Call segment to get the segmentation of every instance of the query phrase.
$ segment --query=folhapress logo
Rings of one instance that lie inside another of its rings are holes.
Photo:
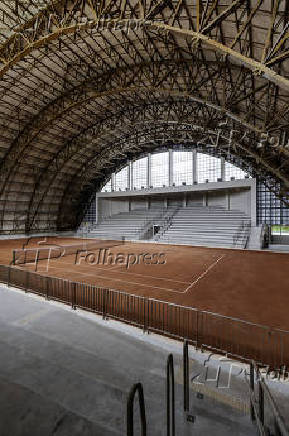
[[[143,264],[146,265],[162,265],[166,264],[166,257],[165,253],[148,253],[150,252],[142,253],[112,253],[108,248],[103,248],[95,251],[79,250],[77,251],[75,259],[75,264],[78,265],[84,264],[93,265],[106,265],[125,266],[128,270],[130,266]]]

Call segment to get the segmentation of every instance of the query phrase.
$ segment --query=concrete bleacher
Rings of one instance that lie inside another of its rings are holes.
[[[235,210],[229,210],[219,207],[206,207],[188,206],[179,208],[173,217],[167,229],[160,233],[156,238],[159,242],[165,243],[178,244],[178,243],[191,245],[220,247],[233,248],[245,248],[249,236],[250,228],[250,218],[242,212]]]
[[[249,238],[250,230],[250,218],[240,211],[236,210],[228,210],[218,207],[186,206],[188,207],[144,209],[133,210],[116,214],[109,217],[103,217],[98,224],[92,225],[89,229],[86,236],[100,239],[153,240],[157,242],[173,244],[186,244],[190,245],[235,248],[245,248]],[[159,225],[160,231],[157,235],[153,236],[153,225]]]
[[[161,222],[166,213],[166,209],[140,209],[138,210],[134,210],[127,212],[123,212],[101,219],[99,224],[96,224],[90,228],[89,235],[87,236],[103,239],[116,239],[118,240],[123,238],[127,240],[131,240],[150,239],[152,236],[152,227],[156,219]]]

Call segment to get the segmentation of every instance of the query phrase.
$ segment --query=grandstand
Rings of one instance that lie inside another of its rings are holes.
[[[109,239],[142,240],[152,240],[164,243],[196,245],[204,245],[212,247],[242,248],[246,248],[250,232],[250,218],[240,211],[229,211],[216,207],[193,207],[182,207],[162,209],[144,210],[137,210],[115,214],[110,217],[103,219],[100,223],[91,225],[88,230],[89,237]],[[154,227],[158,226],[158,233],[154,233]]]
[[[289,322],[288,318],[289,202],[289,32],[289,2],[280,0],[113,0],[2,0],[0,9],[0,254],[0,436],[125,436],[236,435],[289,436]]]

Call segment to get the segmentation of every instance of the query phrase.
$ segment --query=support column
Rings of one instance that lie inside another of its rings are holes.
[[[183,196],[183,207],[186,207],[187,205],[187,193],[184,193]]]
[[[173,150],[171,149],[169,149],[169,186],[172,186],[173,184]]]
[[[203,206],[207,206],[208,204],[208,195],[209,194],[205,193],[203,195]]]
[[[130,171],[129,169],[130,177],[130,186],[129,184],[130,190],[133,190],[134,186],[133,188],[133,162],[130,161],[129,165]]]
[[[225,173],[225,160],[222,156],[221,161],[221,177],[222,181],[225,181],[226,176]]]
[[[151,207],[151,198],[149,197],[148,196],[147,205],[148,211]]]
[[[95,221],[96,225],[98,222],[98,217],[99,209],[98,198],[96,194],[95,197],[95,218],[96,216]]]
[[[230,191],[227,191],[226,196],[226,200],[227,210],[230,210],[231,208],[231,204]]]
[[[256,179],[251,179],[251,188],[250,192],[251,196],[251,225],[253,226],[257,226],[257,184]]]
[[[130,191],[131,189],[131,161],[129,161],[128,164],[127,169],[128,167],[127,178],[127,187]]]
[[[194,168],[192,168],[193,174],[193,183],[197,183],[198,179],[197,181],[197,150],[193,150],[193,160],[192,165],[193,163],[192,167]]]
[[[115,189],[115,173],[112,173],[111,178],[111,191],[114,191]]]
[[[149,210],[150,208],[150,206],[149,195],[146,199],[146,210]]]
[[[147,187],[148,189],[151,185],[151,154],[149,153],[147,157],[148,157],[147,162]]]

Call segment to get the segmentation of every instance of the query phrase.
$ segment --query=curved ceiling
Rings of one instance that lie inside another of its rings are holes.
[[[211,150],[220,155],[234,155],[245,166],[264,179],[279,181],[281,196],[286,196],[289,189],[289,61],[289,2],[282,0],[175,0],[105,0],[98,2],[91,0],[18,1],[13,9],[10,1],[3,0],[0,7],[2,26],[0,32],[0,127],[0,197],[1,205],[0,224],[2,233],[17,233],[74,228],[80,220],[86,203],[96,189],[100,188],[110,174],[130,159],[157,148],[177,145],[204,148],[212,144]]]

